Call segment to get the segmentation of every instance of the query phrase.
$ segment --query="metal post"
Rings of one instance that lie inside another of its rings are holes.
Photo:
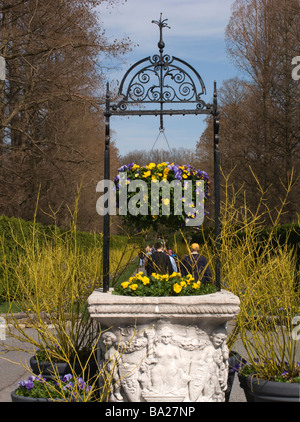
[[[216,249],[216,264],[215,268],[216,274],[216,285],[219,291],[221,289],[221,265],[220,261],[221,245],[220,208],[220,161],[219,138],[219,116],[217,102],[217,89],[216,82],[214,82],[214,89],[213,108],[214,130],[214,182],[215,204],[215,227]]]
[[[109,205],[108,198],[106,205],[107,212],[103,218],[103,292],[107,292],[109,289],[109,279],[110,263],[109,258],[110,236],[110,224]],[[105,118],[105,140],[104,163],[104,180],[110,180],[110,115],[111,117],[110,106],[109,83],[107,83],[106,100],[106,109],[104,114]]]

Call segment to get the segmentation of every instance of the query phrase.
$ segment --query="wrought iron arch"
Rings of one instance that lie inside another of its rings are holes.
[[[169,115],[204,114],[213,116],[214,120],[214,176],[215,210],[216,260],[216,284],[220,290],[220,223],[219,219],[220,213],[220,173],[219,128],[216,81],[214,85],[214,93],[213,104],[207,103],[201,97],[206,94],[205,85],[199,73],[186,61],[164,53],[163,28],[168,28],[167,19],[162,20],[162,13],[159,21],[151,21],[159,26],[160,34],[160,39],[158,43],[159,53],[145,58],[137,62],[128,69],[121,82],[118,93],[119,101],[111,104],[109,86],[107,82],[105,117],[105,143],[104,166],[104,179],[110,180],[109,156],[110,136],[110,116],[138,116],[149,115],[160,116],[160,129],[163,129],[163,115]],[[107,292],[109,288],[109,258],[110,218],[108,212],[104,216],[103,239],[103,291]]]
[[[118,104],[112,106],[113,114],[127,110],[130,105],[135,106],[140,103],[147,104],[160,104],[163,111],[163,105],[169,103],[173,105],[177,103],[188,103],[196,105],[195,110],[206,110],[211,108],[211,105],[204,102],[201,97],[206,91],[204,83],[201,77],[193,67],[186,62],[176,57],[172,57],[168,55],[156,55],[146,58],[134,64],[126,73],[120,84],[119,94],[122,98]],[[172,111],[168,109],[167,113]]]

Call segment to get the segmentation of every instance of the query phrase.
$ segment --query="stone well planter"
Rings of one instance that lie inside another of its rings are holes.
[[[225,393],[227,386],[229,352],[226,345],[226,323],[239,313],[239,298],[226,291],[206,295],[183,297],[132,297],[115,295],[97,290],[88,298],[89,311],[92,318],[99,322],[104,333],[100,341],[101,354],[100,363],[112,378],[110,396],[110,401],[143,402],[179,402],[183,401],[202,402],[216,402],[225,401]]]

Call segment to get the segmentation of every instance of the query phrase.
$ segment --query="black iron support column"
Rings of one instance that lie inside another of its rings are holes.
[[[105,205],[107,211],[103,218],[103,292],[107,292],[109,289],[109,280],[110,262],[109,258],[110,240],[110,226],[109,203],[109,198]],[[104,180],[110,180],[110,119],[111,115],[110,108],[110,104],[109,83],[107,83],[106,100],[106,109],[104,114],[105,118],[105,140],[104,163]],[[109,188],[105,188],[105,194]]]
[[[215,204],[215,227],[216,249],[216,264],[215,268],[216,276],[216,285],[219,291],[221,289],[221,264],[220,260],[221,246],[221,237],[220,214],[220,161],[219,138],[219,117],[217,99],[217,89],[216,82],[214,82],[213,114],[214,124],[214,182]]]

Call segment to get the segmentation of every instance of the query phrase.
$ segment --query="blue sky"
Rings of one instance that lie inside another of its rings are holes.
[[[128,68],[139,60],[158,53],[159,30],[157,25],[153,24],[151,20],[159,20],[161,12],[171,28],[163,30],[165,46],[164,53],[184,60],[194,67],[202,78],[206,87],[207,94],[203,99],[208,103],[212,101],[213,87],[215,79],[219,88],[223,81],[238,75],[238,70],[234,68],[226,54],[224,38],[225,29],[231,15],[231,7],[235,0],[128,0],[122,4],[108,8],[104,4],[99,7],[99,16],[106,30],[106,35],[112,39],[118,37],[129,36],[133,43],[139,45],[117,62],[112,62],[116,67],[106,73],[107,81],[113,84],[121,80]],[[159,118],[154,116],[134,117],[122,117],[112,116],[111,121],[112,137],[122,156],[133,149],[151,149],[159,133]],[[205,127],[204,116],[199,116],[179,116],[165,117],[164,123],[166,136],[171,147],[181,147],[194,148]],[[163,136],[160,136],[156,146],[166,149],[168,148]]]

